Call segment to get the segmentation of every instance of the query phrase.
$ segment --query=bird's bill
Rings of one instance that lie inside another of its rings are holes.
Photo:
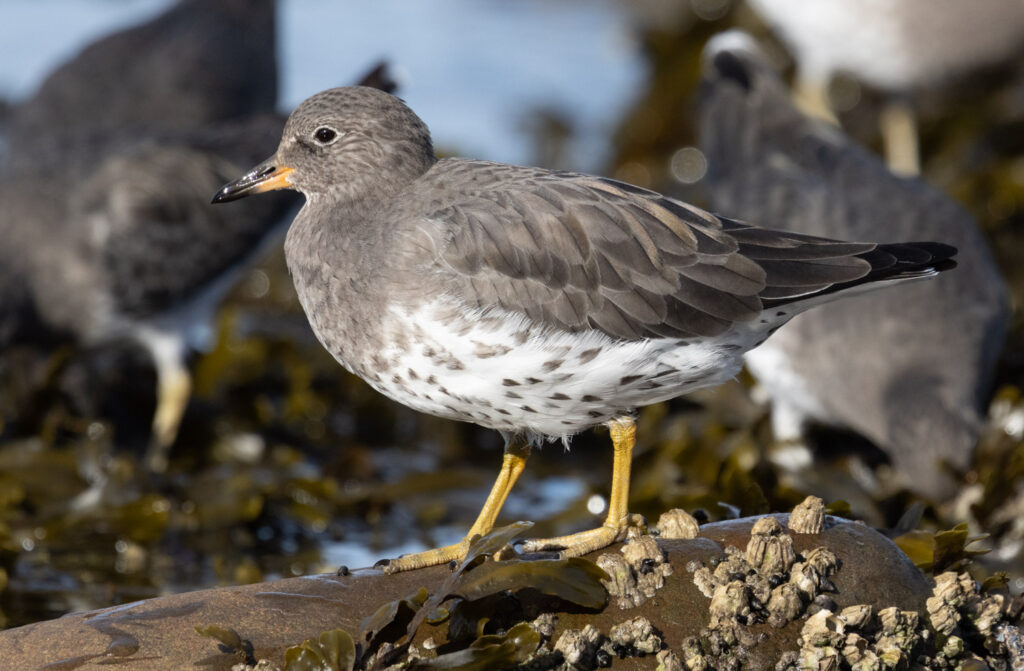
[[[271,162],[267,162],[254,168],[240,178],[223,186],[213,197],[211,203],[220,203],[233,201],[254,194],[292,187],[287,177],[293,170],[292,167],[276,165]]]

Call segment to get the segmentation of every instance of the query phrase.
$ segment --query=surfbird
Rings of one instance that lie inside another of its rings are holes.
[[[714,208],[743,217],[755,217],[804,234],[885,241],[938,237],[958,248],[959,270],[933,281],[825,306],[800,316],[746,358],[750,368],[772,399],[775,436],[782,440],[800,440],[808,422],[846,428],[861,434],[887,453],[911,490],[940,500],[952,491],[954,480],[943,470],[942,461],[958,470],[965,468],[982,426],[997,358],[1007,329],[1009,313],[1007,289],[985,241],[971,216],[944,194],[920,179],[896,177],[870,152],[856,144],[835,127],[805,116],[791,104],[787,88],[748,36],[734,32],[715,37],[704,50],[700,142],[708,160],[707,182]]]
[[[901,174],[918,174],[919,158],[914,97],[924,90],[933,90],[1004,62],[1012,67],[1024,52],[1024,4],[999,0],[978,0],[970,3],[957,0],[824,0],[808,3],[797,0],[747,0],[791,50],[797,63],[797,92],[807,111],[834,120],[828,96],[828,86],[835,74],[848,74],[888,95],[880,120],[890,167]]]
[[[953,247],[930,242],[887,245],[843,242],[756,228],[628,184],[588,175],[464,159],[436,159],[427,127],[399,98],[364,87],[328,89],[304,101],[289,118],[276,154],[215,194],[216,203],[281,188],[298,190],[307,200],[286,234],[285,253],[302,305],[319,339],[341,364],[390,398],[422,412],[493,428],[505,434],[503,467],[481,512],[463,542],[385,562],[390,573],[461,558],[471,538],[490,531],[510,490],[524,466],[531,448],[603,424],[609,427],[614,455],[609,513],[602,527],[559,538],[524,542],[525,552],[560,550],[564,556],[580,555],[625,539],[629,527],[643,523],[627,511],[629,476],[635,433],[632,409],[725,381],[739,371],[742,355],[801,310],[839,296],[910,279],[929,277],[952,265]]]

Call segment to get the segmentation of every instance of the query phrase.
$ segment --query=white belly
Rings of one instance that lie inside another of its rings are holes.
[[[384,346],[367,371],[365,361],[353,366],[339,357],[343,365],[360,371],[373,387],[393,399],[418,411],[511,432],[523,431],[548,438],[564,437],[609,420],[627,410],[675,397],[694,389],[720,384],[739,372],[742,353],[760,342],[767,334],[742,324],[715,338],[657,339],[621,342],[595,331],[575,334],[538,327],[519,315],[491,311],[471,319],[453,318],[452,306],[441,300],[411,312],[392,310],[391,320],[385,320]]]

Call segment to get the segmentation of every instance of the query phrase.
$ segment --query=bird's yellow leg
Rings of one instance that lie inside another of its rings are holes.
[[[895,100],[887,103],[882,109],[879,121],[888,166],[891,171],[899,175],[910,176],[919,175],[921,170],[916,118],[912,107],[905,100]]]
[[[823,81],[816,77],[804,76],[798,76],[793,97],[797,106],[807,114],[835,125],[839,125],[838,119],[833,111],[829,95],[828,80]]]
[[[630,527],[645,527],[645,521],[641,515],[631,515],[628,511],[628,500],[632,454],[635,443],[635,421],[628,415],[613,420],[608,424],[614,450],[612,485],[608,514],[603,525],[595,529],[556,538],[527,540],[518,547],[526,553],[560,550],[562,557],[580,556],[626,539]]]
[[[157,391],[157,405],[153,419],[151,444],[146,456],[147,467],[154,472],[162,472],[166,470],[169,450],[175,439],[190,398],[192,386],[190,373],[183,363],[179,361],[173,366],[157,367],[158,386]]]
[[[396,573],[459,560],[465,556],[470,544],[475,537],[485,535],[492,530],[499,514],[510,492],[523,470],[530,453],[529,443],[523,437],[513,437],[505,448],[501,470],[476,520],[463,540],[456,544],[408,555],[395,559],[378,561],[378,566],[388,573]]]

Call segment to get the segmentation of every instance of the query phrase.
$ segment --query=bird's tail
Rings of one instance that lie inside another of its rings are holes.
[[[870,269],[859,278],[835,283],[798,295],[785,295],[785,289],[776,290],[777,296],[761,295],[765,308],[797,303],[804,309],[838,298],[856,295],[898,283],[929,278],[956,267],[957,263],[953,258],[957,252],[956,248],[942,243],[926,241],[883,244],[877,244],[873,250],[854,255],[870,264]]]

